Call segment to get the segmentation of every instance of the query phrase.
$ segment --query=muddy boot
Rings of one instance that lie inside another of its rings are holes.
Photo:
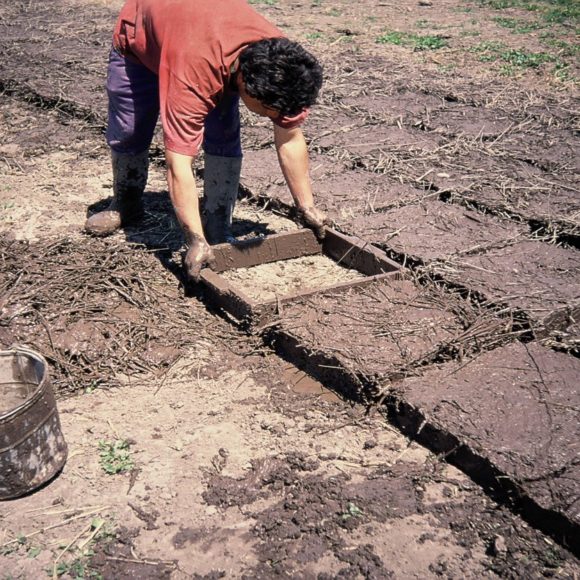
[[[135,155],[118,153],[111,150],[112,158],[113,180],[113,188],[114,196],[108,208],[89,217],[85,224],[85,231],[96,236],[106,236],[112,234],[122,226],[131,225],[140,221],[143,216],[142,196],[147,183],[148,171],[148,151]]]
[[[203,213],[204,229],[207,241],[212,245],[235,241],[231,230],[233,211],[238,194],[242,157],[225,157],[206,154],[204,172],[204,209]]]

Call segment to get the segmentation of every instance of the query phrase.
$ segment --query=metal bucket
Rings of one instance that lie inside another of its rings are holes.
[[[48,481],[62,469],[67,457],[67,446],[62,433],[54,395],[48,375],[48,366],[46,360],[40,355],[25,348],[16,348],[0,352],[0,500],[18,497],[35,489]]]

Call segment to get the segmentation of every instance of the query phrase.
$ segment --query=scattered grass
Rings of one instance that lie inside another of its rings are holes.
[[[542,52],[538,53],[530,52],[520,49],[508,49],[500,53],[499,56],[502,60],[511,66],[525,68],[537,68],[541,65],[547,62],[553,62],[556,60],[554,56],[548,53]]]
[[[316,32],[312,33],[306,34],[306,39],[310,41],[317,40],[323,38],[323,33],[319,32]]]
[[[536,68],[547,62],[553,62],[557,59],[551,54],[544,52],[535,53],[526,51],[522,49],[514,49],[506,47],[504,43],[493,41],[484,41],[473,47],[469,51],[478,54],[478,60],[482,62],[489,62],[502,61],[507,65],[512,67],[527,68]]]
[[[277,4],[279,0],[249,0],[249,4],[261,4],[269,6],[273,6]]]
[[[533,12],[538,12],[547,23],[554,24],[562,24],[580,19],[580,2],[577,0],[540,0],[537,2],[531,2],[527,0],[474,0],[481,6],[497,10],[503,10],[511,8],[517,8]]]
[[[469,49],[469,53],[470,52],[478,54],[478,60],[481,62],[492,62],[497,60],[500,52],[506,48],[506,45],[504,43],[495,41],[483,41]]]
[[[496,17],[492,20],[502,27],[506,28],[517,34],[525,34],[545,27],[542,23],[507,17]]]
[[[479,62],[498,62],[500,65],[499,71],[502,76],[513,76],[517,73],[527,69],[537,69],[543,65],[549,63],[553,63],[553,67],[551,71],[555,79],[562,82],[572,81],[576,81],[575,77],[571,74],[571,66],[556,56],[545,52],[531,52],[521,49],[508,48],[504,43],[492,41],[484,41],[468,50],[473,53],[477,53]]]
[[[519,8],[530,11],[536,11],[540,10],[540,6],[538,4],[524,0],[476,0],[479,5],[491,8],[497,10],[502,10],[512,8]]]
[[[562,57],[575,57],[580,55],[580,44],[572,44],[555,36],[553,32],[545,32],[540,35],[540,42],[547,46],[558,50],[558,55]]]
[[[99,441],[100,461],[101,468],[109,475],[123,473],[132,469],[134,465],[129,449],[130,446],[128,440],[117,440],[113,441]]]
[[[559,61],[557,61],[554,67],[553,75],[556,79],[561,82],[567,82],[571,81],[577,84],[578,80],[571,72],[571,68],[569,64]]]
[[[413,50],[423,51],[426,50],[436,50],[448,46],[447,40],[439,35],[421,35],[395,31],[388,31],[377,38],[375,42],[382,44],[391,44],[413,48]]]
[[[341,515],[343,522],[353,517],[362,517],[363,513],[362,509],[361,509],[353,503],[349,502],[345,511]]]

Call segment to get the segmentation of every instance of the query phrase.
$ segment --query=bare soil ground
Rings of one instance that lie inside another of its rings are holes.
[[[0,505],[0,575],[4,578],[390,578],[575,578],[579,575],[578,449],[580,292],[578,158],[578,8],[574,2],[507,0],[374,2],[255,0],[256,8],[320,57],[327,77],[321,99],[304,127],[312,155],[311,173],[318,202],[341,229],[377,245],[407,269],[407,279],[298,302],[263,336],[247,336],[207,303],[202,289],[184,286],[180,264],[183,241],[167,196],[159,136],[154,143],[144,222],[103,241],[80,233],[87,214],[105,206],[113,185],[103,134],[106,116],[104,77],[112,27],[121,0],[63,0],[47,3],[0,0],[0,345],[29,344],[48,359],[70,454],[63,473],[35,494]],[[294,229],[290,200],[275,157],[270,123],[244,113],[242,201],[235,212],[236,234],[246,237]],[[203,158],[195,166],[202,183]]]

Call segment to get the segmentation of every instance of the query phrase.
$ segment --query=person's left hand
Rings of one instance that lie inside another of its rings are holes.
[[[297,207],[297,213],[298,217],[304,224],[306,226],[313,230],[318,239],[321,240],[325,238],[325,227],[332,225],[326,214],[314,206],[310,206],[308,207]]]

